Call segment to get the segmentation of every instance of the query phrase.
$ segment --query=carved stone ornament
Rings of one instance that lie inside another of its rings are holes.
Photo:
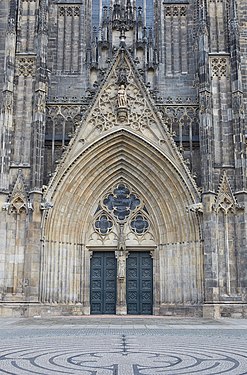
[[[165,105],[162,106],[159,106],[159,108],[162,118],[163,121],[166,125],[169,130],[170,134],[173,136],[180,135],[173,131],[176,126],[176,124],[178,124],[177,129],[181,125],[185,130],[190,128],[188,127],[194,123],[198,123],[199,122],[198,115],[198,106],[184,106],[186,105],[181,106],[177,105],[178,106],[172,105],[173,106]]]
[[[211,110],[211,94],[208,92],[206,92],[200,95],[199,107],[199,110],[201,114]]]
[[[118,249],[118,251],[126,251],[126,247],[131,243],[137,245],[152,244],[154,243],[149,214],[143,202],[129,186],[122,182],[120,182],[112,188],[112,190],[99,201],[99,205],[94,215],[93,228],[94,232],[89,239],[89,244],[111,244],[111,246],[115,245]]]
[[[10,112],[12,110],[13,106],[13,93],[9,91],[5,91],[3,101],[3,107],[6,112]]]
[[[185,17],[187,14],[187,6],[185,5],[181,5],[177,4],[175,5],[165,5],[165,16],[168,17]]]
[[[232,192],[228,178],[225,172],[224,173],[222,179],[219,186],[215,202],[215,204],[213,208],[216,212],[221,211],[222,211],[226,214],[230,211],[235,212],[236,210],[241,208],[238,204]]]
[[[118,108],[123,108],[127,107],[127,96],[126,89],[124,85],[122,85],[119,87],[118,94]]]
[[[17,75],[19,76],[30,77],[34,76],[35,72],[35,58],[33,57],[21,57],[17,59]]]
[[[54,205],[50,202],[46,201],[42,201],[40,205],[40,210],[42,211],[51,209],[53,206]]]
[[[216,77],[219,79],[220,79],[227,76],[227,70],[228,58],[224,57],[215,57],[211,59],[211,65],[212,73],[212,77]]]
[[[66,6],[62,5],[64,6],[59,6],[59,17],[66,17],[64,16],[71,17],[79,17],[80,15],[80,7],[76,5],[77,6]]]
[[[191,205],[187,207],[187,211],[199,213],[203,213],[203,205],[200,201],[199,203],[196,203]]]
[[[97,100],[89,119],[89,123],[93,128],[97,128],[101,133],[121,124],[143,133],[146,128],[151,128],[153,123],[155,123],[154,116],[146,99],[144,98],[139,86],[137,85],[135,76],[132,68],[125,59],[120,64],[113,67],[112,74],[107,80],[108,84],[105,86]],[[122,76],[124,71],[124,79]],[[122,83],[127,81],[127,84]],[[120,82],[120,77],[122,77]]]
[[[43,92],[38,92],[36,97],[35,110],[40,113],[44,113],[46,108],[46,94]]]
[[[8,211],[9,214],[12,213],[19,215],[23,213],[27,214],[29,209],[33,209],[31,204],[28,200],[25,188],[24,179],[21,169],[20,171],[19,169],[17,178],[11,195],[8,202],[3,206],[3,209]]]

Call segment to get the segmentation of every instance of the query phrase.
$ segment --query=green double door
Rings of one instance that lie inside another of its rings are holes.
[[[127,311],[128,314],[139,315],[151,315],[153,308],[153,266],[152,259],[149,252],[130,252],[127,259],[126,268],[126,289]]]
[[[91,268],[90,273],[91,277],[90,288],[91,314],[115,314],[116,312],[117,283],[117,260],[115,257],[115,252],[94,252],[91,261]]]
[[[144,314],[151,315],[153,308],[153,268],[152,259],[149,252],[142,252],[130,252],[126,264],[126,293],[127,313],[130,314],[140,315]],[[91,277],[90,288],[90,292],[91,314],[116,314],[117,292],[117,261],[115,257],[115,252],[94,252],[91,261],[91,268],[90,273]]]

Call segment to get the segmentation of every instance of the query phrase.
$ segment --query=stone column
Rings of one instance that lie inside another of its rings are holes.
[[[203,206],[203,228],[204,250],[204,297],[203,316],[207,318],[219,318],[219,307],[216,303],[219,299],[218,261],[217,246],[217,237],[216,218],[216,214],[213,208],[215,201],[215,194],[209,192],[203,194],[202,198]]]
[[[121,251],[116,251],[117,263],[117,295],[116,314],[119,315],[125,315],[127,314],[126,293],[126,263],[127,253],[124,251],[119,250]]]
[[[242,209],[238,211],[237,230],[237,236],[236,253],[238,261],[238,283],[239,293],[242,299],[242,302],[247,303],[247,192],[243,191],[236,194],[237,200],[239,205]]]
[[[27,284],[25,290],[25,295],[27,300],[31,302],[38,302],[39,296],[40,269],[40,265],[41,239],[41,231],[42,213],[40,208],[42,199],[42,193],[39,191],[31,191],[29,195],[31,204],[33,208],[30,214],[29,225],[27,231],[27,240],[25,254],[25,260],[24,273]]]

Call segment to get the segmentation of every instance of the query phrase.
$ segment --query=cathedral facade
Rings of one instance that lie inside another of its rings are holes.
[[[247,39],[247,7],[243,0],[3,0],[0,12],[0,141],[0,316],[30,316],[108,314],[199,316],[218,318],[222,316],[247,317],[247,202],[246,171]]]

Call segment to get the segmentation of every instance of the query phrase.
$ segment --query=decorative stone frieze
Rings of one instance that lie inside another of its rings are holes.
[[[180,124],[185,127],[188,126],[193,123],[194,125],[198,124],[198,106],[175,105],[174,105],[162,105],[164,106],[159,106],[159,109],[166,124],[171,131],[173,131],[173,124],[177,123]]]
[[[61,17],[65,16],[74,17],[79,17],[80,15],[80,7],[78,6],[73,6],[69,5],[71,6],[59,6],[59,16]]]
[[[169,5],[165,4],[165,16],[168,17],[180,17],[178,16],[185,17],[187,14],[187,7],[183,5],[175,4],[177,5]]]
[[[227,76],[227,69],[228,61],[229,59],[225,57],[213,57],[211,60],[212,77],[216,77],[219,79],[220,79]]]
[[[75,118],[76,116],[81,114],[81,112],[85,111],[85,107],[80,106],[82,105],[74,104],[69,104],[71,105],[65,104],[48,104],[47,107],[47,115],[50,116],[55,119],[56,117],[60,115],[64,118],[66,119],[71,118]]]
[[[35,75],[35,57],[18,57],[16,60],[16,73],[18,76],[31,77]]]

